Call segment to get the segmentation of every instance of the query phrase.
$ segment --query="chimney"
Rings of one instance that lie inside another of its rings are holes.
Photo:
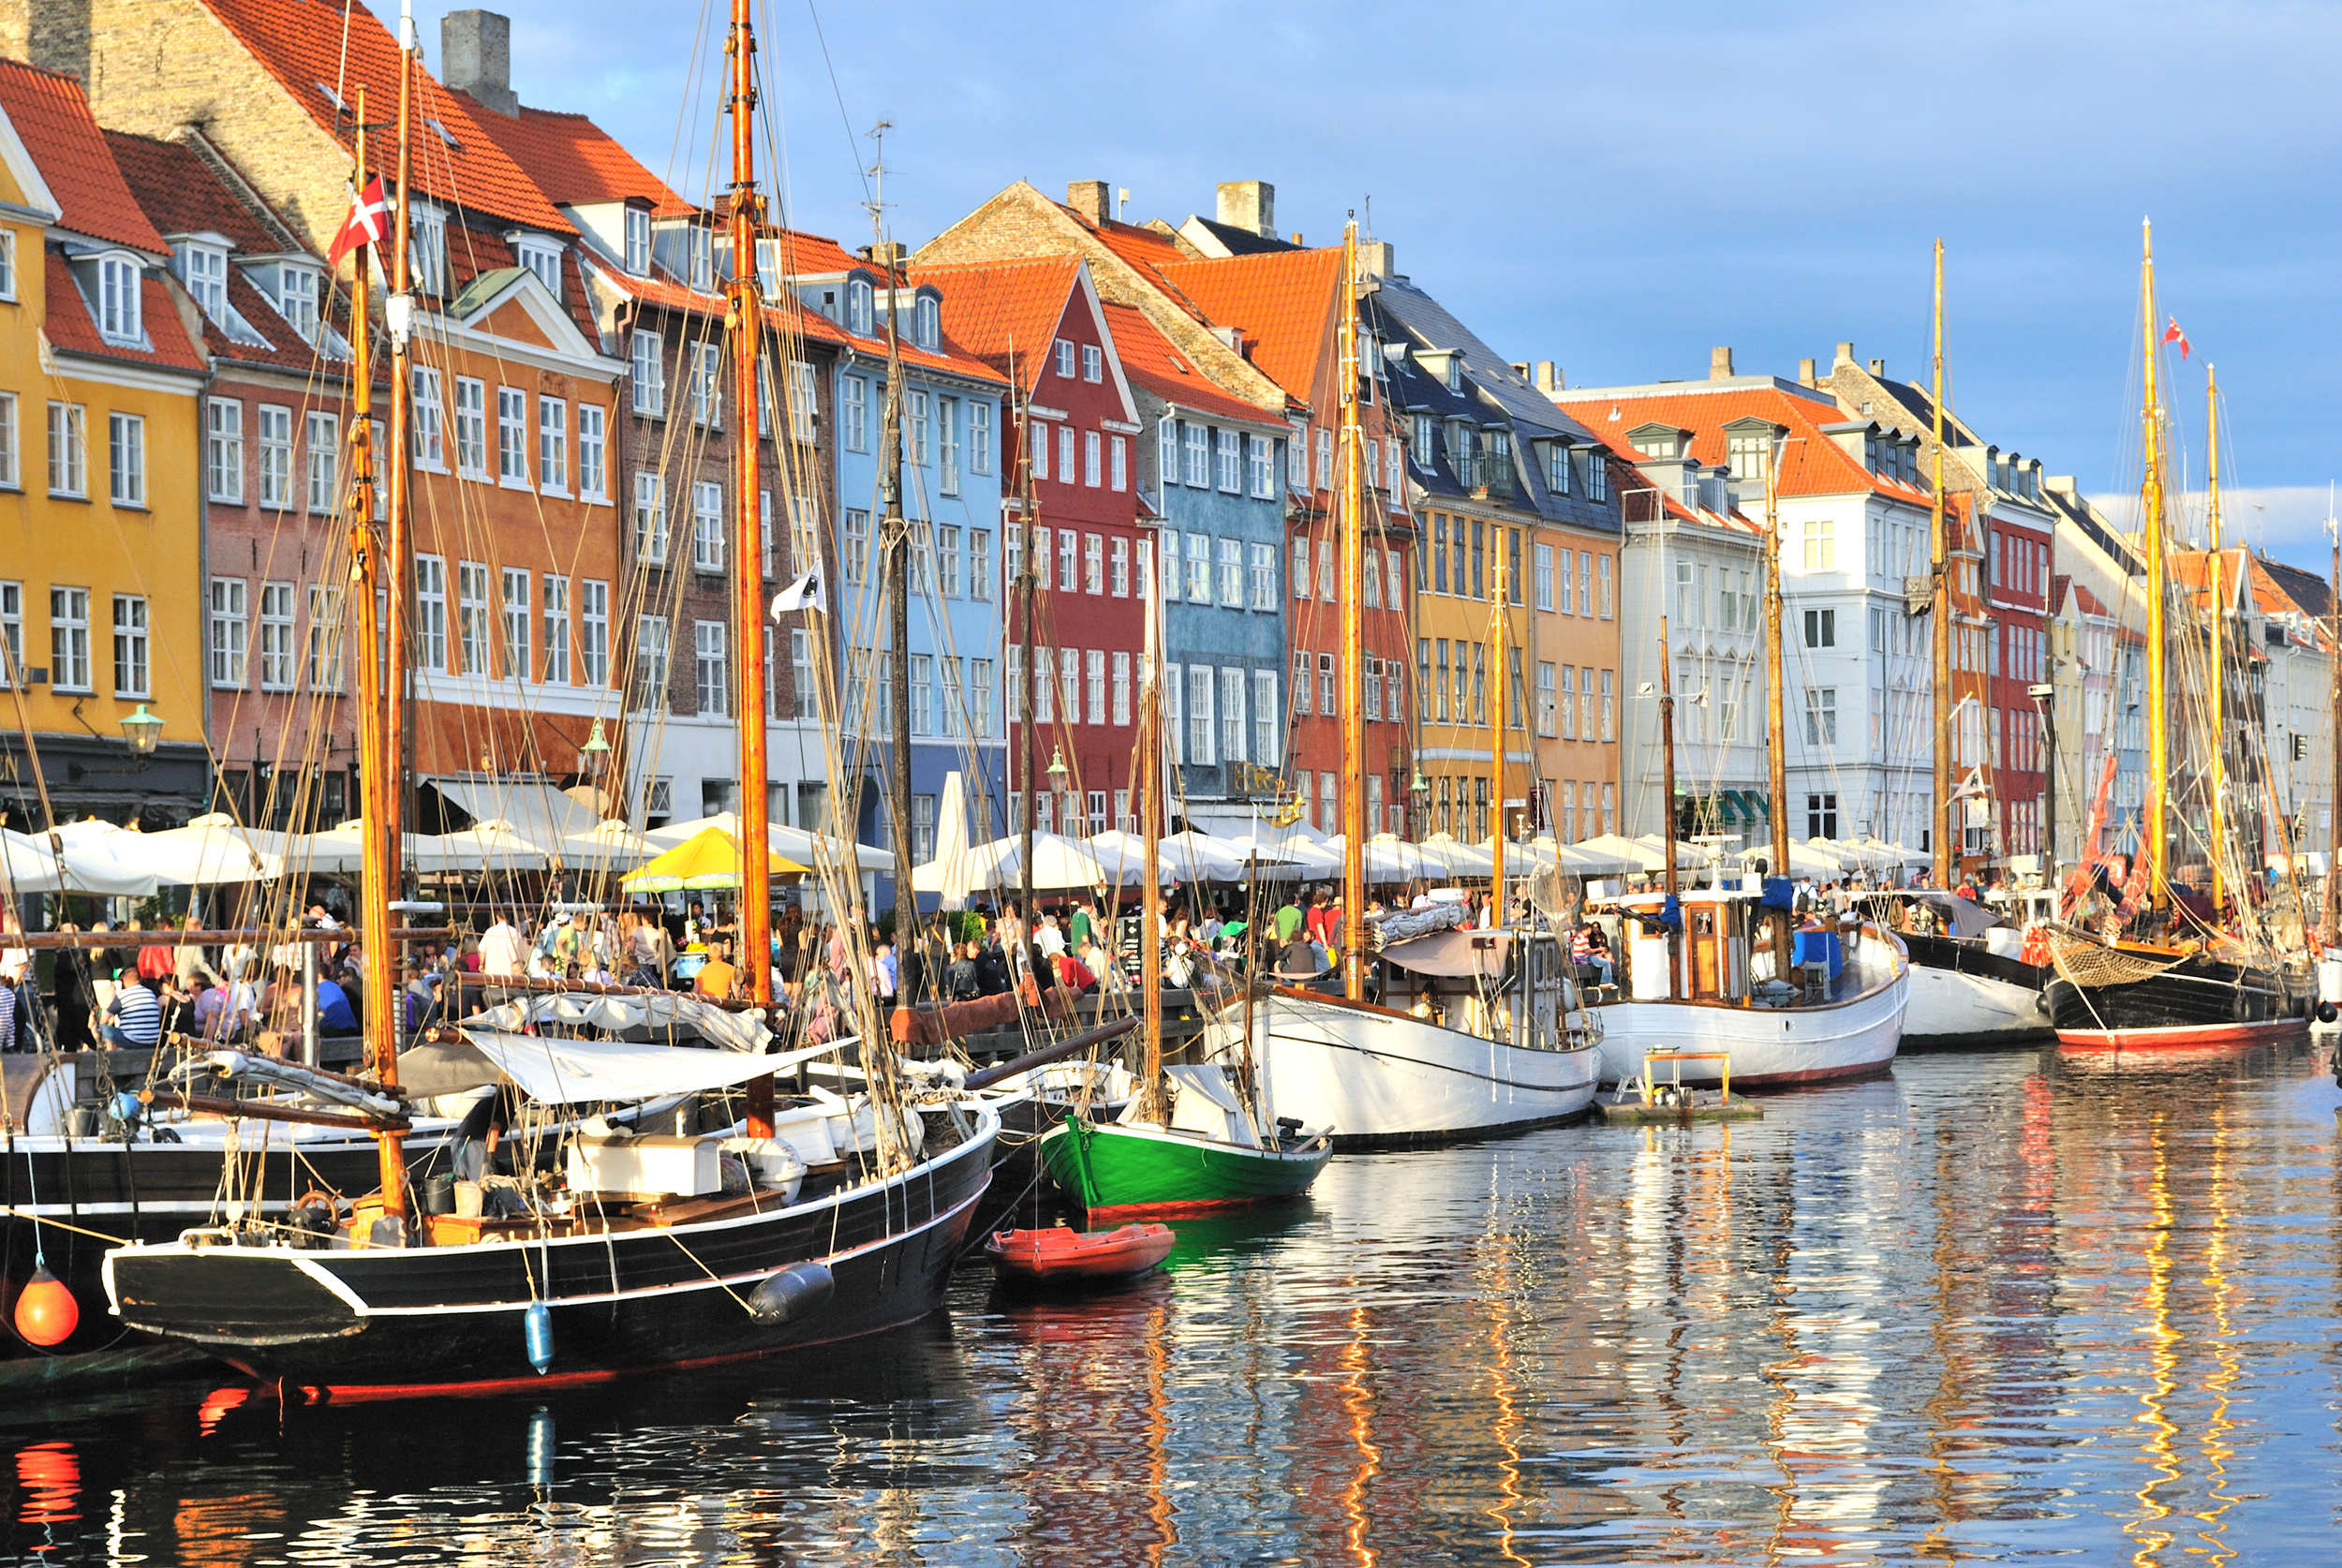
[[[1368,274],[1380,278],[1388,278],[1395,275],[1395,250],[1392,243],[1381,241],[1363,242],[1359,247],[1361,262]]]
[[[1094,228],[1103,226],[1109,216],[1109,186],[1105,181],[1075,181],[1068,184],[1066,202]]]
[[[1803,358],[1799,361],[1798,377],[1801,384],[1810,387],[1814,385],[1816,379],[1816,363],[1814,358]]]
[[[1535,386],[1540,392],[1551,393],[1564,389],[1564,380],[1555,362],[1550,361],[1536,362]]]
[[[1731,379],[1734,375],[1732,350],[1728,346],[1712,348],[1709,375],[1711,380]]]
[[[899,242],[876,242],[861,248],[861,255],[880,268],[901,264],[907,260],[907,246]]]
[[[1222,182],[1217,187],[1217,221],[1223,225],[1245,229],[1270,239],[1276,238],[1273,185],[1261,181]]]
[[[449,12],[442,20],[441,77],[443,85],[465,94],[481,106],[509,117],[517,117],[519,102],[510,84],[510,18],[485,9],[472,8]]]
[[[1886,361],[1882,358],[1874,358],[1869,361],[1869,370],[1872,376],[1882,378],[1886,377]]]
[[[1854,344],[1850,341],[1843,341],[1836,344],[1832,366],[1833,374],[1840,367],[1853,366],[1856,362],[1854,355]]]

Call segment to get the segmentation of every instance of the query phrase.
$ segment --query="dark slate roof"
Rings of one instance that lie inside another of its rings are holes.
[[[2255,561],[2300,608],[2314,618],[2323,620],[2335,614],[2330,584],[2325,577],[2259,555]]]
[[[1192,220],[1211,233],[1226,249],[1230,255],[1248,255],[1304,248],[1274,236],[1265,236],[1253,230],[1195,216]]]

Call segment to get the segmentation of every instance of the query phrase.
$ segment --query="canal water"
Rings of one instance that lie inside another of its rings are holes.
[[[1567,1129],[1472,1148],[1336,1160],[1304,1207],[1189,1228],[1164,1276],[1104,1300],[1034,1301],[998,1294],[981,1266],[958,1277],[947,1320],[808,1359],[535,1398],[282,1410],[221,1380],[0,1414],[7,1558],[69,1563],[1385,1564],[1623,1562],[2332,1561],[2342,1556],[2341,1168],[2336,1165],[2336,1089],[2323,1051],[2120,1073],[2035,1054],[1905,1058],[1888,1079],[1769,1099],[1763,1122],[1682,1130]]]

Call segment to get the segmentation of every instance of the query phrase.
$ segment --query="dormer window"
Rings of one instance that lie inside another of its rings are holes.
[[[518,240],[516,246],[517,258],[521,265],[536,275],[557,299],[561,296],[561,248],[556,243],[536,238],[525,237]]]
[[[936,351],[940,345],[940,315],[938,303],[933,297],[922,297],[917,300],[914,311],[914,337],[919,347],[930,352]]]
[[[695,225],[687,231],[689,287],[696,291],[705,293],[713,291],[714,282],[712,236],[705,228]]]
[[[316,270],[307,267],[286,265],[279,268],[277,304],[280,315],[307,341],[315,345],[319,340],[320,321],[320,297],[319,275]]]
[[[857,278],[849,281],[846,291],[846,328],[854,335],[867,337],[873,334],[873,291],[867,281]]]
[[[1572,468],[1569,449],[1565,443],[1555,441],[1549,446],[1549,488],[1556,496],[1568,496],[1571,492],[1571,476]]]
[[[184,242],[174,247],[174,271],[206,317],[217,324],[225,322],[227,304],[227,253],[219,247],[194,242]]]
[[[101,335],[110,341],[124,344],[139,344],[143,338],[141,290],[141,268],[136,260],[126,256],[111,255],[101,258],[98,264],[99,296],[99,327]]]
[[[651,216],[647,209],[630,206],[625,209],[624,227],[624,269],[630,275],[645,276],[648,274],[652,251]]]
[[[413,285],[417,291],[430,297],[442,297],[445,292],[446,268],[446,232],[444,215],[434,209],[417,203],[410,215],[410,262]]]
[[[784,272],[782,263],[781,244],[778,238],[760,238],[756,244],[759,288],[766,300],[777,300],[781,293]]]
[[[1447,358],[1445,369],[1445,383],[1449,391],[1460,391],[1462,382],[1461,368],[1461,360],[1460,355],[1451,355]]]

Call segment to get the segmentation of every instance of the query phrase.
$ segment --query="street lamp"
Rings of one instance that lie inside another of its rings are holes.
[[[612,748],[605,736],[601,720],[598,716],[592,722],[589,737],[581,748],[581,754],[585,760],[585,771],[591,777],[598,776]]]
[[[120,721],[128,748],[134,756],[148,757],[154,754],[160,741],[164,721],[151,715],[145,703],[140,703],[134,713]]]

